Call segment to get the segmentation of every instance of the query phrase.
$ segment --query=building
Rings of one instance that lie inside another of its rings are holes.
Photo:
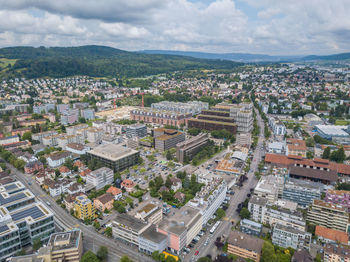
[[[39,105],[33,106],[33,113],[39,114],[46,113],[46,114],[49,113],[50,110],[55,110],[56,108],[55,104],[43,104]]]
[[[282,196],[283,189],[284,185],[284,179],[285,178],[272,175],[268,175],[270,176],[265,176],[261,177],[259,181],[254,190],[254,195],[261,198],[265,198],[272,203]]]
[[[157,251],[160,253],[166,249],[167,247],[167,236],[156,231],[156,225],[152,225],[149,227],[143,232],[139,235],[139,240],[138,238],[139,246],[139,251],[145,253],[151,256],[153,252]]]
[[[286,155],[290,155],[301,156],[305,158],[306,158],[307,147],[306,146],[306,142],[303,140],[291,138],[287,138],[286,143]]]
[[[76,143],[70,143],[66,145],[65,150],[72,153],[80,155],[84,155],[85,154],[89,151],[90,151],[90,147],[86,146],[82,144]]]
[[[331,229],[321,226],[317,225],[315,230],[315,234],[319,240],[323,241],[321,242],[337,244],[338,243],[346,245],[350,244],[349,243],[349,237],[347,233],[342,231]]]
[[[37,134],[32,134],[32,140],[34,140],[39,141],[42,145],[43,141],[43,138],[46,137],[56,135],[58,134],[57,131],[45,131],[47,132],[35,133]]]
[[[162,220],[158,226],[157,231],[167,237],[167,244],[168,248],[172,253],[176,254],[180,254],[183,248],[189,244],[196,236],[202,228],[202,216],[198,210],[194,208],[188,206],[184,206],[178,210],[172,215],[167,218]]]
[[[248,145],[250,146],[252,142],[251,138],[251,134],[249,133],[240,133],[236,135],[236,144],[239,145],[243,146]]]
[[[228,242],[228,247],[227,252],[230,254],[246,259],[250,259],[256,262],[260,262],[262,248],[264,241],[261,239],[242,233],[238,231],[231,231],[228,237],[227,244]]]
[[[109,193],[106,193],[94,199],[94,207],[98,210],[102,212],[104,212],[107,208],[107,210],[111,210],[113,207],[114,200],[114,196],[113,195]]]
[[[156,110],[149,108],[139,108],[130,111],[130,116],[131,120],[140,121],[142,121],[146,123],[151,123],[161,125],[169,125],[179,127],[186,125],[187,121],[192,117],[191,113],[184,114],[170,111],[166,111]]]
[[[207,145],[209,141],[208,135],[207,133],[203,133],[177,144],[176,147],[176,157],[179,162],[184,163],[185,160],[190,161],[201,149],[203,147]]]
[[[230,117],[233,117],[237,126],[237,132],[249,133],[252,131],[253,127],[253,104],[251,103],[241,103],[238,105],[233,105],[230,109]]]
[[[17,135],[13,135],[15,136],[11,136],[0,138],[0,146],[2,146],[10,144],[19,142],[19,136]]]
[[[75,198],[74,206],[74,210],[77,217],[78,218],[82,220],[87,219],[94,219],[96,216],[95,212],[96,214],[95,208],[92,203],[90,199],[88,199],[86,195],[80,195]]]
[[[135,218],[145,221],[151,224],[159,224],[162,220],[163,216],[162,209],[158,206],[152,203],[148,203],[137,211],[135,215]]]
[[[63,152],[57,152],[50,154],[47,158],[47,162],[50,168],[56,168],[63,164],[67,160],[65,159],[71,158],[71,153],[66,151],[61,151]]]
[[[283,136],[286,134],[286,128],[284,124],[276,117],[272,116],[269,116],[268,118],[268,122],[271,129],[274,135],[278,135]]]
[[[87,173],[86,180],[87,184],[91,184],[92,185],[98,190],[102,188],[107,185],[113,184],[114,180],[114,173],[112,169],[106,167],[102,167],[93,171],[88,174]]]
[[[347,232],[347,226],[349,222],[349,214],[347,208],[343,207],[344,206],[328,203],[322,200],[317,200],[313,200],[311,209],[308,210],[307,219],[310,223],[312,223],[316,225],[320,225],[328,228],[342,231]]]
[[[203,227],[209,220],[215,213],[217,209],[218,209],[225,199],[227,190],[227,185],[224,179],[216,177],[214,178],[202,188],[200,192],[197,193],[195,197],[186,204],[187,205],[199,210],[202,216]]]
[[[294,249],[299,249],[304,248],[308,250],[310,249],[310,245],[312,236],[310,233],[303,231],[297,229],[289,226],[285,226],[280,224],[276,224],[273,229],[272,238],[272,243],[279,246],[284,248],[288,248],[290,247]]]
[[[349,262],[350,260],[350,247],[346,245],[331,244],[327,244],[324,248],[324,253],[323,258],[324,262],[335,262],[333,261],[339,262],[337,261],[345,262]]]
[[[240,231],[246,234],[258,237],[260,237],[263,228],[262,224],[255,222],[251,220],[246,219],[242,219],[240,222]]]
[[[112,169],[114,172],[119,171],[134,165],[138,162],[139,156],[139,151],[134,150],[129,148],[126,148],[120,145],[110,144],[104,144],[97,147],[86,153],[91,159],[95,159],[102,162],[106,166]]]
[[[133,137],[137,137],[141,138],[147,136],[147,128],[145,124],[135,124],[127,126],[126,131],[126,136],[130,138]]]
[[[132,180],[128,179],[124,179],[121,184],[121,188],[123,188],[127,191],[125,192],[132,192],[134,190],[135,184]]]
[[[182,142],[185,141],[185,135],[184,133],[177,130],[161,128],[156,128],[158,129],[154,129],[155,149],[156,149],[162,152],[170,149],[176,147],[177,144]]]
[[[308,251],[309,250],[304,249],[300,249],[295,251],[292,257],[291,262],[314,262],[314,260],[313,258]]]
[[[268,152],[270,153],[281,154],[285,153],[286,147],[285,143],[281,142],[273,142],[268,144]]]
[[[82,117],[87,120],[91,120],[95,119],[95,113],[94,109],[88,108],[86,109],[81,109],[80,112],[81,117]]]
[[[321,194],[323,190],[323,184],[314,182],[289,178],[285,183],[284,185],[282,198],[286,200],[292,201],[297,203],[304,208],[309,206],[312,202],[315,199],[319,199],[321,198]]]
[[[148,229],[151,225],[144,221],[138,219],[134,217],[127,214],[118,214],[112,223],[112,230],[113,238],[122,240],[123,241],[129,244],[139,246],[139,239],[140,235]]]
[[[37,171],[44,169],[44,167],[43,163],[38,160],[34,160],[36,161],[31,161],[25,164],[24,169],[25,173],[28,174],[32,174]]]
[[[331,170],[329,171],[321,170],[314,168],[309,168],[297,166],[291,166],[289,172],[289,177],[299,179],[305,180],[306,179],[315,182],[319,182],[325,184],[334,184],[338,180],[338,176],[336,172]]]
[[[69,109],[61,113],[61,119],[60,121],[62,125],[70,125],[76,122],[78,122],[79,116],[79,110],[77,109]]]
[[[113,195],[115,200],[119,200],[122,196],[122,190],[119,189],[119,188],[112,186],[111,187],[110,186],[106,192],[107,193],[109,193]]]
[[[197,114],[201,113],[201,111],[209,108],[209,104],[205,102],[197,101],[193,101],[185,103],[177,102],[162,101],[160,102],[151,104],[151,108],[154,110],[163,111],[167,111],[185,114],[197,115]]]
[[[349,144],[350,142],[350,137],[349,130],[348,126],[328,125],[316,125],[315,128],[316,132],[322,137],[333,142],[343,144]]]
[[[341,205],[345,207],[350,211],[350,193],[349,191],[341,190],[334,190],[328,189],[326,192],[324,200],[326,202],[338,205]]]

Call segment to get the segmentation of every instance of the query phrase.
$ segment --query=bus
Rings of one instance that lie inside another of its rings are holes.
[[[221,221],[217,221],[211,229],[210,232],[210,234],[213,234],[219,225],[220,225]]]
[[[165,258],[165,259],[169,256],[174,258],[176,262],[177,261],[179,260],[178,256],[176,256],[165,251],[163,251],[162,254],[164,254]]]

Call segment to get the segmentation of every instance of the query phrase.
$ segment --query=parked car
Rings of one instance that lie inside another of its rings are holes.
[[[198,249],[195,253],[195,255],[196,257],[199,253]]]

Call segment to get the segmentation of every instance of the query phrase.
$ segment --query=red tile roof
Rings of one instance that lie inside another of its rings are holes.
[[[321,226],[317,225],[316,227],[315,234],[316,235],[325,239],[328,239],[336,242],[340,242],[342,244],[347,244],[348,242],[348,237],[347,233],[342,231],[331,229]]]

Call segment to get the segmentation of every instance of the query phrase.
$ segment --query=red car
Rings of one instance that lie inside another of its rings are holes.
[[[198,249],[195,253],[196,257],[199,253],[199,252]]]

